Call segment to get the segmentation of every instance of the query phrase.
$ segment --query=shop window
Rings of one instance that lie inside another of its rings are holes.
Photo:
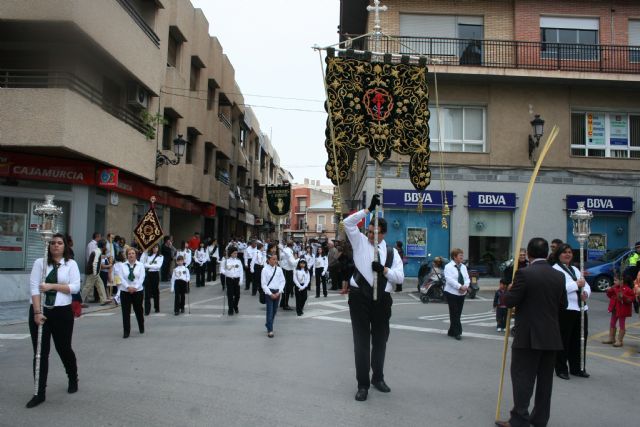
[[[486,112],[484,107],[441,106],[440,111],[440,120],[443,128],[439,130],[438,109],[432,107],[430,110],[431,116],[429,121],[431,145],[431,151],[438,151],[441,149],[446,152],[486,152],[486,147],[485,128]],[[442,143],[440,143],[440,137],[442,137]]]
[[[624,158],[640,158],[640,114],[621,112],[572,112],[571,117],[571,155],[585,157]]]
[[[482,275],[484,275],[496,277],[500,275],[499,265],[511,257],[512,225],[512,212],[496,211],[469,210],[469,269],[478,271]]]

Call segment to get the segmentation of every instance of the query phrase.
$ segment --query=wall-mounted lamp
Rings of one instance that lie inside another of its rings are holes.
[[[396,220],[393,221],[393,227],[397,229],[400,228],[400,221],[396,219]]]
[[[545,121],[540,118],[540,115],[536,114],[534,119],[530,122],[532,129],[533,135],[529,135],[528,143],[529,157],[531,160],[533,153],[533,151],[539,146],[539,142],[544,132],[544,125]]]
[[[173,141],[173,149],[176,159],[172,160],[164,154],[158,150],[156,157],[156,168],[165,165],[175,165],[179,164],[181,158],[185,153],[187,141],[182,138],[183,135],[179,134]]]

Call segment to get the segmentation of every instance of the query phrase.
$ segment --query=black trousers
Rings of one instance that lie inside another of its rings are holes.
[[[290,295],[293,291],[294,286],[293,277],[293,270],[289,270],[283,269],[285,280],[285,287],[280,303],[280,307],[284,308],[285,307],[289,307],[289,301]]]
[[[315,268],[314,273],[316,281],[316,297],[320,297],[320,284],[322,284],[322,289],[324,297],[325,296],[327,296],[327,289],[326,276],[323,275],[324,271],[324,268]]]
[[[221,273],[220,275],[220,279],[222,288],[222,290],[225,290],[226,282],[226,277],[225,275]]]
[[[462,326],[460,321],[465,299],[465,295],[456,295],[446,292],[445,293],[449,309],[450,325],[448,332],[448,336],[454,337],[462,334]]]
[[[165,257],[164,256],[163,261],[161,268],[161,279],[164,283],[164,281],[169,281],[171,278],[170,265],[171,267],[171,261],[169,257]]]
[[[232,278],[226,277],[226,288],[227,292],[228,306],[229,310],[238,309],[238,305],[240,297],[240,287],[239,278]]]
[[[185,304],[185,298],[187,290],[188,284],[185,280],[176,280],[174,284],[174,313],[176,314],[180,312],[180,311],[184,312]]]
[[[261,275],[263,268],[263,266],[255,264],[254,269],[252,284],[252,295],[256,295],[256,294],[260,288],[261,290]]]
[[[72,348],[72,338],[74,323],[73,313],[70,305],[64,306],[57,306],[50,309],[44,307],[43,314],[47,319],[43,326],[41,346],[40,371],[38,389],[38,395],[45,396],[48,371],[48,366],[51,338],[53,338],[55,348],[62,362],[69,379],[77,379],[77,363],[75,354]],[[29,327],[34,354],[33,361],[33,373],[35,378],[36,357],[37,345],[38,327],[34,320],[34,310],[32,304],[29,309]]]
[[[495,327],[505,329],[506,327],[506,323],[508,311],[508,308],[504,307],[496,307],[496,320],[497,326]]]
[[[244,267],[245,279],[245,290],[249,290],[250,289],[254,279],[253,275],[250,271],[250,265],[252,261],[252,258],[248,258],[247,265],[247,267]]]
[[[359,288],[350,287],[348,301],[353,334],[356,374],[358,388],[368,389],[371,382],[377,382],[384,380],[384,365],[387,341],[389,336],[389,322],[391,315],[392,298],[390,294],[382,291],[377,302],[364,296]],[[370,369],[373,373],[370,382],[369,378]]]
[[[331,285],[331,290],[338,290],[341,286],[341,278],[340,269],[336,266],[333,266],[329,267],[329,275],[331,279],[332,287]]]
[[[214,257],[213,256],[207,264],[207,281],[215,281],[217,277],[217,258]]]
[[[133,307],[140,333],[144,333],[143,292],[141,291],[131,293],[124,291],[120,292],[121,306],[123,321],[123,331],[126,336],[130,333],[130,320],[131,308]]]
[[[303,312],[305,303],[306,303],[308,291],[308,288],[303,289],[305,290],[300,291],[296,286],[295,290],[296,306],[296,312],[301,315]]]
[[[511,375],[513,387],[513,398],[514,404],[509,422],[514,427],[527,426],[532,425],[538,427],[546,426],[550,416],[550,408],[556,352],[540,350],[512,348]],[[531,398],[535,384],[534,408],[530,414],[528,410]]]
[[[197,263],[195,263],[196,281],[196,287],[200,287],[205,286],[205,282],[206,264],[201,265]]]
[[[156,272],[148,271],[145,276],[144,283],[144,309],[145,315],[149,314],[151,310],[151,299],[153,299],[154,305],[154,311],[159,313],[159,289],[160,273]]]
[[[580,311],[570,310],[561,310],[559,318],[560,329],[563,343],[563,351],[557,351],[555,369],[556,373],[576,373],[582,370],[580,355]],[[584,313],[584,347],[586,355],[586,345],[588,333],[588,319],[587,310]]]

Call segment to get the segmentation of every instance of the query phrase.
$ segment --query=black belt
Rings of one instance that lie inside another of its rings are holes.
[[[273,294],[278,293],[281,291],[278,289],[273,289],[269,288],[269,289]]]

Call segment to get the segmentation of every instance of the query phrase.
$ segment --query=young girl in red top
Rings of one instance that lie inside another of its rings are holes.
[[[631,317],[632,309],[632,303],[635,297],[633,290],[633,278],[629,275],[624,275],[622,282],[617,277],[613,287],[608,289],[606,293],[610,300],[608,310],[611,314],[609,339],[602,342],[605,344],[613,344],[614,347],[622,347],[625,333],[625,323],[626,317]],[[615,339],[616,329],[616,322],[618,322],[620,330],[616,341]]]

